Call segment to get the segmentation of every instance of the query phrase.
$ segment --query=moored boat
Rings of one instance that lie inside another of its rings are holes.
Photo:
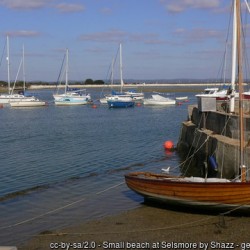
[[[110,96],[107,100],[107,103],[110,109],[111,108],[125,108],[134,107],[135,103],[133,99],[132,98],[132,97],[124,95],[115,95],[111,97]]]
[[[126,95],[130,95],[134,101],[139,102],[143,101],[144,99],[144,93],[140,92],[136,92],[135,90],[130,90],[125,92]]]
[[[188,101],[188,96],[183,96],[179,97],[174,98],[179,101]]]
[[[47,106],[48,104],[47,102],[39,100],[39,99],[32,97],[34,98],[32,98],[28,100],[24,100],[26,99],[19,101],[10,101],[9,103],[11,107],[36,107]]]
[[[213,97],[217,99],[215,100],[225,100],[229,99],[228,89],[211,88],[206,88],[203,93],[197,94],[196,97]]]
[[[66,49],[66,56],[65,75],[65,88],[64,93],[60,94],[58,92],[58,88],[56,94],[53,94],[54,100],[55,105],[65,106],[74,105],[84,105],[88,103],[90,101],[91,97],[89,94],[86,94],[86,90],[84,88],[83,90],[77,89],[70,89],[68,85],[68,56],[68,49]]]
[[[112,93],[110,96],[106,96],[107,102],[109,108],[125,108],[134,107],[135,103],[135,101],[130,94],[123,93],[123,86],[124,86],[122,70],[122,46],[121,43],[119,48],[120,52],[120,78],[121,90],[119,93],[117,92],[112,91]]]
[[[166,97],[164,97],[158,94],[155,94],[151,96],[151,98],[144,99],[144,105],[174,105],[176,104],[176,100]]]

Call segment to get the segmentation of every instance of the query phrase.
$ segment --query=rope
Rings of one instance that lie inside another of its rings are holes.
[[[66,208],[70,207],[83,201],[87,199],[87,197],[85,197],[78,200],[60,207],[57,208],[44,213],[33,217],[29,219],[24,220],[16,223],[15,224],[2,227],[0,227],[0,231],[1,230],[14,227],[17,226],[30,222],[43,217],[47,215],[52,214],[56,212],[60,211]],[[95,193],[95,195],[99,195],[105,192],[115,188],[125,183],[124,181],[122,182],[110,187]],[[92,195],[88,195],[91,196],[92,198]]]
[[[196,140],[196,138],[198,134],[197,132],[201,125],[202,117],[201,118],[199,122],[198,126],[199,127],[195,129],[195,136],[194,134],[193,140],[188,153],[186,158],[185,161],[184,161],[178,165],[173,168],[174,169],[180,168],[182,165],[186,165],[184,164],[193,157],[194,157],[194,156],[200,149],[204,144],[206,141],[202,144],[203,145],[191,155],[190,156],[193,146],[194,148],[194,143]],[[192,161],[190,161],[185,172],[185,174],[188,170],[190,166],[191,162]],[[201,134],[200,134],[198,139],[197,142],[196,146],[197,146],[201,138]],[[207,116],[209,115],[207,114],[206,114]]]
[[[227,215],[231,213],[244,207],[245,206],[250,204],[250,202],[248,203],[246,203],[242,205],[240,205],[232,209],[227,211],[227,212],[222,213],[219,215],[224,215],[222,216]]]
[[[210,138],[207,134],[207,138],[201,145],[193,154],[194,155],[192,155],[187,159],[185,161],[189,160],[189,159],[195,155],[205,144],[209,139]],[[187,168],[185,172],[185,175],[186,173],[188,169],[189,168]],[[189,165],[188,167],[190,166],[190,162]]]

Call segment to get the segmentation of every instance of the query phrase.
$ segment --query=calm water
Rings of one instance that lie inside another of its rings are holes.
[[[116,213],[140,206],[143,199],[128,189],[124,183],[124,174],[131,171],[150,170],[160,173],[162,167],[179,164],[178,153],[166,154],[162,146],[165,141],[170,139],[177,143],[182,122],[187,116],[187,104],[195,102],[194,93],[178,93],[178,96],[190,95],[190,102],[180,106],[158,107],[148,107],[144,106],[127,109],[109,109],[104,105],[94,109],[90,106],[57,107],[52,104],[47,107],[35,108],[12,109],[7,107],[0,110],[0,121],[1,127],[0,140],[1,144],[0,157],[0,245],[15,245],[42,231],[58,229],[78,223]],[[43,90],[36,93],[40,98],[52,101],[52,90]],[[89,90],[94,100],[100,96],[98,90]]]

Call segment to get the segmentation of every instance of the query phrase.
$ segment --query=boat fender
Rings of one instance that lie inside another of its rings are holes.
[[[218,165],[216,161],[215,157],[211,156],[209,158],[209,162],[211,166],[213,169],[213,170],[217,171],[218,169]]]

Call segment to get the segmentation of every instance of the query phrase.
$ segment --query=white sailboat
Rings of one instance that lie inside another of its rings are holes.
[[[14,108],[21,107],[38,107],[45,106],[48,104],[44,101],[40,100],[34,96],[25,96],[25,95],[21,98],[22,99],[16,100],[13,98],[9,100],[9,103],[11,107],[16,107]],[[23,72],[23,91],[25,94],[26,86],[25,72],[24,59],[24,45],[23,48],[23,56],[20,65],[22,64]],[[14,86],[12,91],[13,93],[14,88]],[[11,93],[12,95],[14,94],[12,93]],[[19,74],[19,69],[18,72]],[[18,68],[20,69],[20,67]]]
[[[70,89],[68,85],[68,62],[69,58],[68,53],[68,49],[66,49],[66,57],[65,76],[65,86],[64,93],[60,94],[58,92],[58,88],[56,94],[53,94],[55,105],[65,106],[72,105],[83,105],[88,103],[89,100],[90,102],[91,96],[88,94],[86,94],[86,90],[76,89]]]
[[[122,66],[122,46],[120,43],[120,80],[121,88],[120,93],[115,92],[113,91],[111,96],[109,96],[107,97],[107,101],[109,108],[123,108],[134,107],[135,103],[135,102],[131,96],[132,95],[130,95],[123,93],[123,86],[124,86]]]
[[[114,58],[112,59],[111,68],[111,88],[112,88],[114,80]],[[100,103],[103,104],[107,104],[107,101],[109,97],[111,97],[112,94],[107,94],[109,95],[105,95],[104,97],[99,99]]]
[[[14,88],[11,89],[10,76],[10,48],[9,43],[9,39],[8,35],[6,39],[7,49],[7,58],[6,56],[7,63],[7,67],[8,85],[8,93],[0,95],[0,104],[9,104],[11,100],[12,101],[20,101],[24,99],[26,97],[22,94],[19,94],[13,93]]]

